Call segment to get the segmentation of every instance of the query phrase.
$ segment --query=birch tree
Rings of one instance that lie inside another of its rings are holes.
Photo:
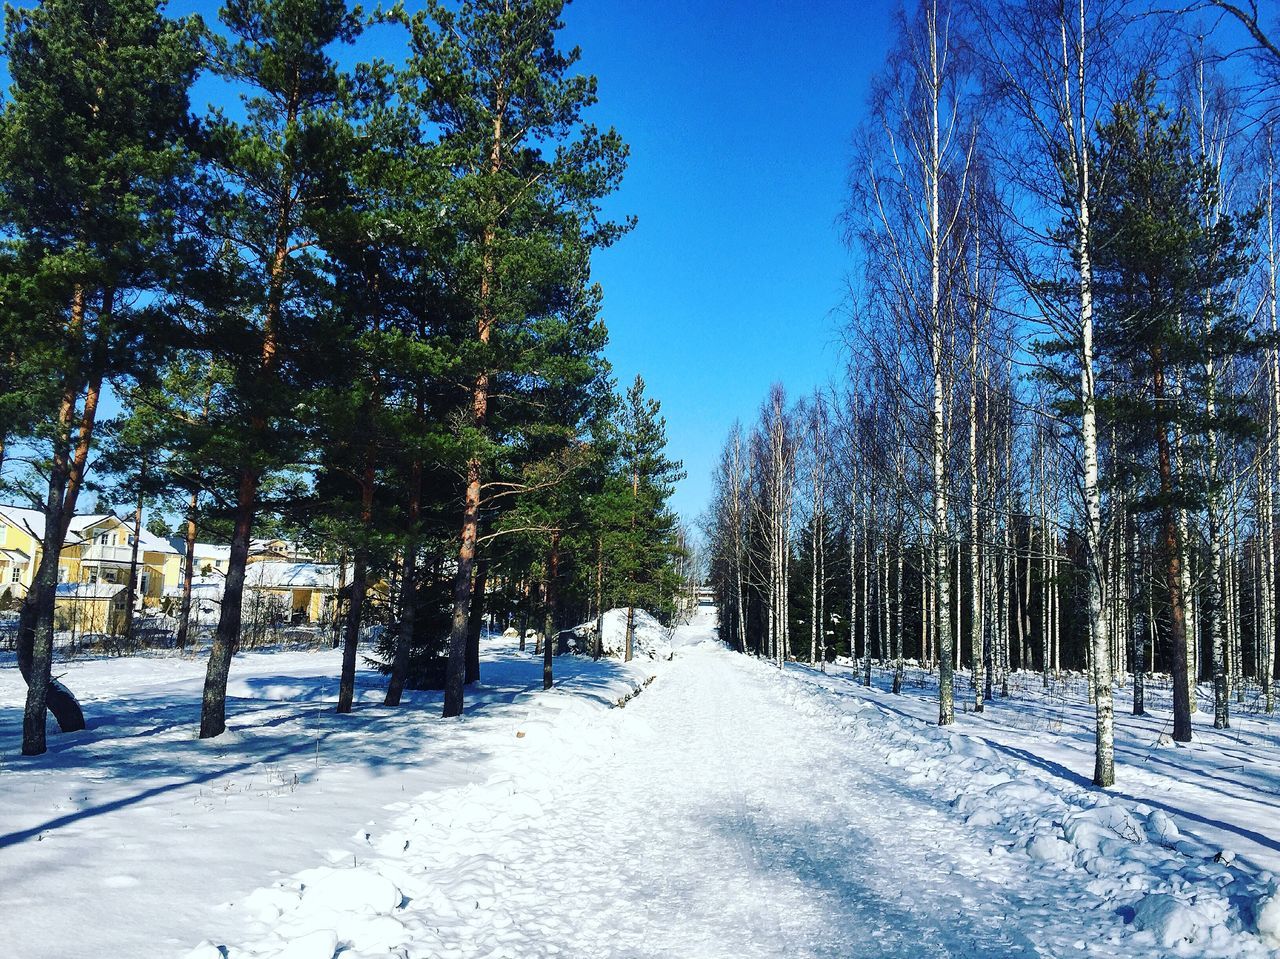
[[[1078,414],[1079,483],[1084,532],[1092,695],[1095,705],[1095,785],[1114,784],[1113,706],[1106,610],[1102,497],[1099,451],[1094,324],[1092,218],[1098,175],[1091,133],[1110,99],[1111,74],[1117,69],[1127,30],[1122,0],[1003,0],[969,6],[980,31],[985,84],[1018,146],[1009,153],[1000,171],[1044,211],[1044,227],[1029,225],[1034,253],[1010,264],[1036,302],[1053,333],[1068,343],[1074,359],[1076,383],[1073,398]],[[1059,297],[1044,297],[1044,272],[1057,276]]]
[[[918,363],[929,383],[928,423],[932,533],[937,625],[940,648],[939,725],[954,722],[951,533],[949,498],[950,439],[948,429],[953,381],[951,346],[961,215],[976,144],[974,119],[969,107],[970,85],[959,66],[961,41],[950,2],[925,0],[918,9],[899,18],[897,46],[873,94],[871,116],[853,167],[854,197],[847,217],[874,270],[889,269],[896,309],[900,309]]]

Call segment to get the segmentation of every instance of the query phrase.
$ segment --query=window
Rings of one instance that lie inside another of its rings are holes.
[[[11,582],[15,583],[19,583],[21,579],[21,568],[16,564],[12,566],[11,575]]]

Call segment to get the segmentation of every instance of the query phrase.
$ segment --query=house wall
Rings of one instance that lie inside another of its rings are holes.
[[[58,600],[55,606],[55,628],[61,630],[72,630],[78,634],[95,633],[120,634],[124,628],[124,601],[117,599],[108,600],[67,598]]]
[[[27,531],[0,519],[0,531],[4,531],[1,541],[3,548],[17,550],[27,554],[30,558],[17,583],[13,582],[11,573],[12,565],[6,564],[1,568],[4,582],[0,582],[0,595],[7,589],[11,589],[15,598],[24,595],[29,587],[34,576],[34,572],[39,560],[38,543]]]

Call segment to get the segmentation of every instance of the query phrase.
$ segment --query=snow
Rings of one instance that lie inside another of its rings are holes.
[[[638,607],[634,612],[633,635],[633,657],[665,660],[670,657],[672,649],[672,631],[664,626],[650,613]],[[625,655],[627,612],[626,608],[615,608],[604,612],[602,651],[604,656],[619,657]],[[574,628],[573,633],[584,649],[589,649],[589,641],[596,628],[595,620]]]
[[[313,588],[336,589],[339,581],[339,571],[338,566],[303,562],[260,561],[249,565],[246,571],[245,588],[269,587],[284,588]]]
[[[1036,862],[1079,878],[1087,895],[1064,898],[1064,908],[1104,907],[1128,918],[1124,949],[1111,954],[1138,955],[1148,943],[1161,955],[1270,955],[1267,946],[1280,946],[1271,924],[1280,925],[1280,908],[1268,897],[1280,859],[1268,823],[1274,822],[1280,767],[1276,719],[1245,707],[1233,717],[1233,730],[1215,732],[1204,709],[1196,717],[1196,743],[1167,750],[1155,748],[1168,718],[1168,691],[1154,682],[1147,689],[1148,717],[1124,715],[1123,693],[1117,697],[1118,785],[1105,791],[1090,786],[1093,709],[1073,676],[1044,690],[1040,676],[1014,676],[1012,700],[997,698],[980,715],[963,708],[949,730],[936,727],[936,683],[920,669],[908,669],[903,696],[890,693],[890,673],[878,670],[869,689],[849,663],[824,673],[791,663],[786,675],[826,708],[845,716],[862,744],[957,811],[969,826],[998,826],[1003,835],[998,848],[1020,851]],[[957,679],[957,701],[971,693],[966,682]]]
[[[1280,891],[1274,891],[1261,904],[1257,914],[1256,926],[1259,933],[1264,942],[1273,947],[1280,949]]]
[[[632,694],[653,674],[652,666],[560,656],[555,662],[557,688],[543,693],[541,656],[519,653],[510,640],[485,642],[483,683],[467,689],[468,714],[461,722],[440,720],[440,693],[407,693],[401,709],[381,707],[386,678],[362,667],[357,678],[357,709],[349,717],[336,715],[340,650],[244,652],[233,661],[229,687],[229,733],[212,740],[195,739],[206,659],[176,655],[73,659],[54,666],[84,704],[89,728],[81,733],[51,735],[48,754],[24,759],[18,752],[25,689],[10,654],[0,660],[0,920],[0,953],[8,959],[57,959],[98,955],[144,958],[185,956],[202,939],[225,941],[240,933],[242,917],[235,902],[262,916],[287,912],[288,895],[250,895],[316,865],[347,867],[370,851],[367,841],[348,838],[381,827],[396,814],[383,807],[423,794],[488,781],[495,761],[523,726],[556,719],[562,699],[599,713]]]
[[[90,600],[109,599],[115,597],[128,587],[124,584],[81,582],[79,583],[59,583],[56,587],[56,594],[61,598],[84,600]]]
[[[334,715],[336,654],[284,652],[240,656],[234,665],[231,739],[192,740],[201,664],[178,657],[69,663],[71,687],[85,692],[93,725],[86,733],[54,738],[53,753],[32,761],[5,752],[0,769],[0,874],[22,879],[0,885],[0,939],[16,957],[110,955],[237,959],[365,957],[711,957],[984,956],[1263,957],[1280,945],[1280,898],[1265,858],[1271,819],[1234,818],[1274,803],[1274,793],[1250,787],[1268,782],[1277,747],[1256,731],[1230,761],[1261,766],[1229,778],[1231,803],[1197,805],[1186,784],[1216,760],[1179,747],[1121,768],[1121,786],[1102,792],[1085,782],[1076,724],[1084,709],[1059,690],[1052,730],[1035,723],[1031,688],[1018,713],[1003,703],[942,730],[931,724],[928,677],[913,674],[906,696],[859,685],[849,670],[784,669],[727,651],[716,643],[713,614],[669,632],[646,625],[646,654],[632,663],[559,656],[556,689],[540,689],[540,660],[509,637],[486,641],[484,681],[463,721],[437,719],[438,696],[421,694],[399,712],[378,706],[380,678],[361,673],[361,708],[347,718]],[[11,751],[21,714],[14,669],[0,671],[0,736]],[[1132,752],[1135,729],[1154,743],[1160,720],[1121,725],[1121,749]]]
[[[45,529],[45,517],[43,511],[30,508],[0,504],[0,517],[19,529],[29,533],[37,540],[43,540]],[[67,544],[80,543],[80,535],[87,528],[108,519],[111,514],[74,515],[68,526]]]

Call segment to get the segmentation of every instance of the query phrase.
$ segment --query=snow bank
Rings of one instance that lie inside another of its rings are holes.
[[[637,608],[634,613],[633,657],[660,660],[670,659],[672,651],[672,632],[647,611]],[[603,655],[613,657],[625,656],[627,608],[616,608],[606,611],[603,617]],[[575,627],[572,633],[581,644],[581,651],[589,651],[597,621],[593,620]]]
[[[1187,836],[1171,813],[1048,774],[1023,750],[998,751],[981,739],[945,729],[905,714],[895,706],[906,698],[875,702],[876,692],[796,665],[785,671],[794,707],[798,712],[834,714],[861,746],[904,774],[906,782],[946,802],[967,825],[991,830],[993,856],[1026,856],[1036,866],[1081,876],[1081,894],[1060,907],[1125,915],[1134,953],[1155,946],[1169,954],[1227,958],[1271,956],[1270,946],[1280,946],[1280,894],[1270,887],[1270,876],[1241,866],[1230,853]],[[1111,954],[1126,954],[1124,943],[1114,943]]]
[[[1257,914],[1256,927],[1259,934],[1265,943],[1280,950],[1280,890],[1273,889],[1272,893],[1260,902]]]
[[[49,753],[36,759],[17,756],[26,689],[16,668],[0,666],[0,874],[23,880],[0,885],[0,956],[76,959],[92,955],[168,959],[186,954],[201,937],[216,943],[241,937],[243,916],[271,927],[287,916],[316,915],[315,903],[328,897],[359,906],[342,941],[376,942],[397,937],[384,911],[393,894],[388,884],[374,883],[353,892],[341,879],[312,874],[309,880],[250,893],[265,883],[321,863],[341,873],[371,854],[368,841],[346,842],[359,823],[376,838],[394,815],[386,804],[488,781],[507,751],[527,758],[562,716],[599,716],[644,685],[661,664],[560,656],[555,663],[556,689],[542,692],[542,659],[508,639],[482,639],[482,682],[467,688],[467,715],[459,722],[440,719],[441,693],[411,690],[398,710],[382,706],[387,678],[362,665],[357,672],[357,709],[347,716],[335,713],[342,650],[282,650],[237,654],[229,683],[228,732],[211,740],[196,739],[206,661],[199,653],[79,659],[54,666],[85,706],[88,730],[51,737]],[[323,951],[327,938],[301,931],[311,948]],[[397,876],[387,873],[386,881],[405,892]],[[213,945],[202,955],[224,957]]]

